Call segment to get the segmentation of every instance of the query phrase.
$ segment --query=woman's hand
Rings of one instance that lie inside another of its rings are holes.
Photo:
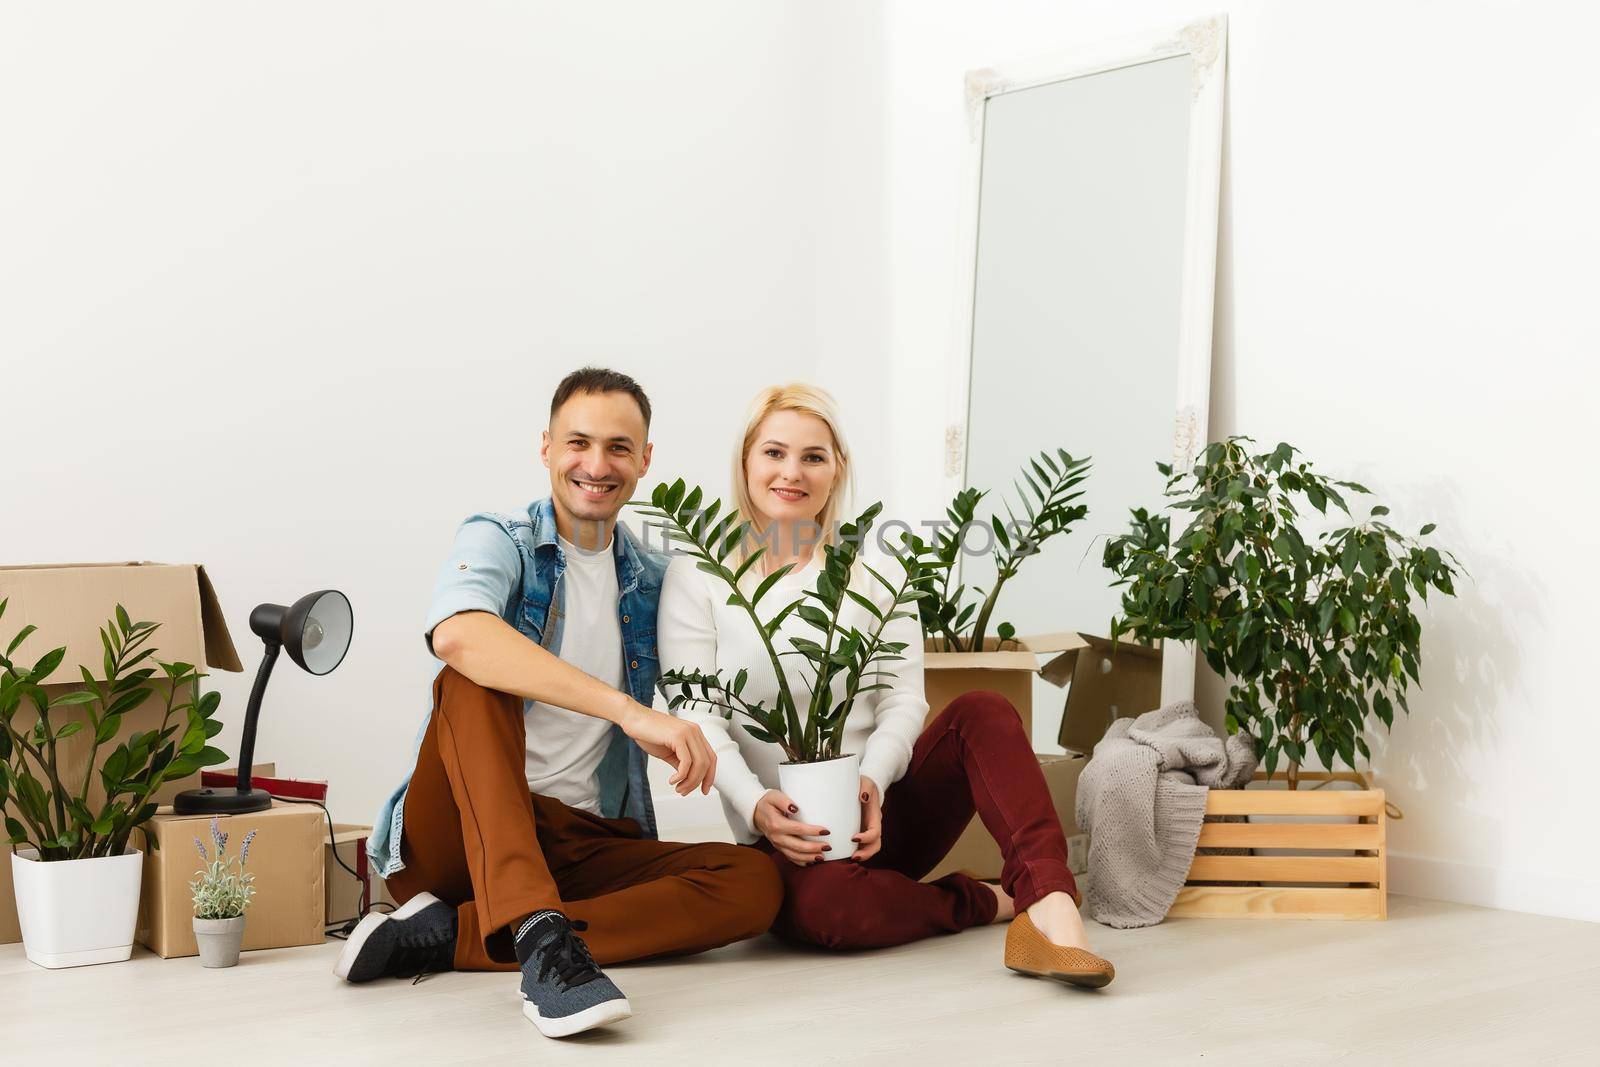
[[[811,836],[825,836],[829,831],[824,827],[801,823],[791,817],[799,812],[791,799],[778,790],[768,790],[758,801],[753,816],[755,827],[772,845],[777,852],[796,865],[806,866],[819,862],[824,852],[832,850],[826,843],[806,839]]]
[[[860,799],[862,806],[861,831],[851,839],[857,843],[857,851],[849,858],[857,862],[863,862],[879,852],[882,842],[881,796],[877,785],[870,777],[860,776]]]

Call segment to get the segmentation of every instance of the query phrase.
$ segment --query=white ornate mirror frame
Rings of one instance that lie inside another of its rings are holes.
[[[1144,33],[1004,68],[971,70],[966,75],[968,142],[959,247],[962,251],[954,336],[956,340],[946,433],[945,500],[965,488],[982,163],[987,102],[995,96],[1186,54],[1192,58],[1177,383],[1171,460],[1176,470],[1188,470],[1207,439],[1226,50],[1226,17],[1220,15],[1192,22],[1174,31]],[[1194,696],[1195,662],[1194,650],[1169,640],[1163,650],[1162,702]]]

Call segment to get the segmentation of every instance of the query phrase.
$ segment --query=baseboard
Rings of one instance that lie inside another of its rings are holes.
[[[1600,883],[1572,877],[1556,876],[1446,861],[1391,852],[1388,858],[1389,887],[1393,893],[1513,911],[1596,922],[1600,922]]]

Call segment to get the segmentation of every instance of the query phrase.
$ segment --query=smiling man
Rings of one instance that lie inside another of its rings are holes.
[[[567,376],[555,392],[540,451],[552,493],[516,515],[477,514],[464,521],[436,584],[424,634],[431,651],[447,664],[434,681],[432,709],[420,735],[412,772],[381,811],[368,851],[400,906],[393,914],[370,914],[356,927],[335,969],[352,983],[449,969],[522,971],[523,1012],[547,1036],[565,1036],[628,1017],[632,1008],[598,964],[701,951],[767,931],[780,904],[781,886],[765,856],[737,845],[658,842],[646,771],[647,756],[672,765],[671,785],[681,796],[713,786],[716,759],[698,726],[649,708],[659,668],[655,643],[657,602],[668,557],[645,551],[616,517],[650,466],[650,401],[632,377],[589,367]]]

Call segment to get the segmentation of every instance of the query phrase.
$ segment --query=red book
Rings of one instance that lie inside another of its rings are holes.
[[[254,774],[251,780],[252,787],[264,790],[275,796],[326,803],[329,783],[322,781],[272,777]],[[201,770],[201,786],[216,789],[235,789],[238,784],[237,771],[230,770]]]

